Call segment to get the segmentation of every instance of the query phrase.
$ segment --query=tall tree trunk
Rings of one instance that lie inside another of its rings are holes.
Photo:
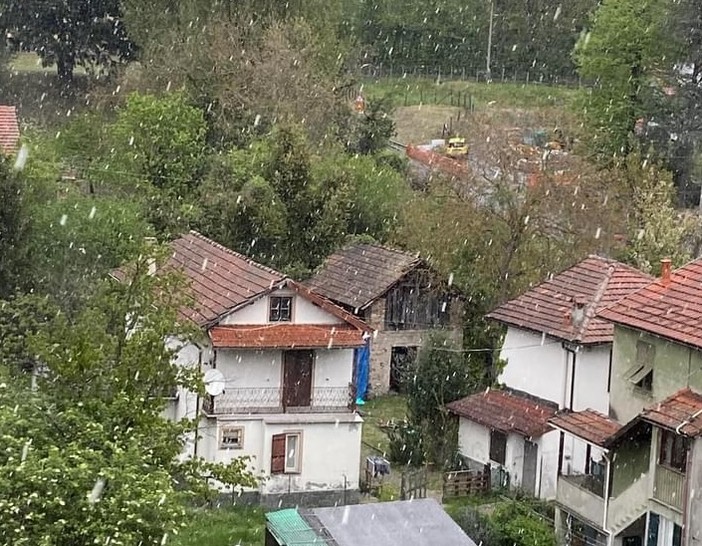
[[[57,57],[57,73],[60,81],[67,86],[71,84],[73,80],[73,75],[75,64],[75,60],[72,54],[64,53],[60,53]]]

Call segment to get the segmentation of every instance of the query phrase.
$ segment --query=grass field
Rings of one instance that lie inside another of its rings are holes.
[[[381,80],[366,80],[362,82],[363,91],[369,98],[388,97],[396,107],[424,104],[437,104],[447,106],[463,106],[472,103],[477,110],[488,105],[504,108],[570,107],[581,92],[576,88],[538,84],[492,83],[464,81],[449,81],[437,83],[435,79],[423,78],[386,78]]]
[[[168,543],[174,546],[262,546],[264,542],[265,517],[262,509],[242,506],[229,507],[210,510],[192,511],[187,528]]]
[[[387,454],[389,447],[389,440],[387,435],[382,429],[380,425],[388,421],[399,421],[405,418],[407,409],[405,396],[391,394],[386,396],[378,397],[369,401],[359,409],[364,419],[362,438],[364,445],[364,449],[368,450],[370,454]]]

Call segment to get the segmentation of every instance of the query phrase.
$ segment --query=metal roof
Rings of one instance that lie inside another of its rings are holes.
[[[428,499],[375,503],[312,509],[312,513],[339,546],[434,546],[438,545],[465,546],[476,546],[473,540],[466,535],[462,530],[434,499]]]
[[[268,523],[267,528],[276,539],[281,546],[329,546],[328,542],[317,534],[295,509],[284,509],[266,514],[266,518]]]

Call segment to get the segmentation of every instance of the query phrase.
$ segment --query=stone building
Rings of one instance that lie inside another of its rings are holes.
[[[430,332],[437,329],[449,330],[458,341],[462,340],[462,303],[448,280],[440,275],[424,260],[414,254],[374,244],[351,243],[329,257],[307,284],[310,288],[356,315],[374,329],[371,347],[370,368],[370,391],[374,396],[399,388],[402,371],[414,358]]]

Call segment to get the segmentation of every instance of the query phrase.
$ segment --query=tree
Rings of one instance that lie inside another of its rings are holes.
[[[671,55],[670,41],[665,38],[666,0],[605,0],[596,11],[589,32],[583,34],[574,51],[574,56],[580,75],[596,84],[587,96],[584,112],[590,134],[588,138],[593,149],[600,158],[609,161],[613,156],[622,157],[627,155],[634,130],[635,121],[655,111],[653,103],[653,88],[654,78]]]
[[[414,365],[408,371],[405,380],[408,400],[407,421],[398,431],[391,435],[391,452],[397,461],[415,464],[422,463],[425,459],[443,466],[453,466],[457,451],[455,421],[445,407],[447,403],[457,400],[473,392],[476,386],[466,368],[462,352],[459,346],[443,332],[437,332],[431,335],[420,350]]]
[[[127,35],[122,19],[120,0],[3,0],[0,4],[0,27],[3,35],[10,33],[24,47],[37,52],[46,66],[56,63],[59,78],[66,83],[71,81],[75,66],[82,66],[88,70],[111,68],[118,62],[130,59],[134,54],[134,48]]]
[[[622,173],[633,188],[633,195],[631,213],[629,220],[629,241],[624,258],[640,270],[657,275],[660,271],[660,259],[671,258],[674,268],[685,264],[690,258],[683,243],[685,236],[692,226],[674,208],[674,188],[671,174],[667,172],[647,158],[643,158],[640,153],[633,153],[628,156]]]
[[[29,230],[30,215],[26,203],[26,189],[19,174],[11,170],[9,160],[0,154],[0,257],[0,298],[6,297],[14,292],[26,271],[28,256],[26,250],[26,242]]]
[[[123,282],[102,282],[84,308],[70,315],[58,312],[27,341],[40,366],[34,369],[34,389],[30,385],[29,374],[8,381],[9,367],[0,366],[0,437],[5,448],[0,456],[0,484],[6,493],[0,500],[0,540],[9,544],[84,545],[109,542],[117,544],[161,544],[181,526],[184,509],[181,499],[207,488],[206,478],[212,476],[233,485],[252,486],[256,484],[245,459],[235,459],[231,465],[216,465],[196,459],[178,462],[185,434],[192,430],[193,422],[168,422],[162,416],[167,396],[178,386],[198,391],[201,384],[196,368],[181,368],[173,362],[174,350],[163,342],[172,336],[184,342],[196,335],[194,330],[176,320],[181,303],[182,283],[176,276],[149,276],[149,265],[156,256],[146,252],[123,270]]]

